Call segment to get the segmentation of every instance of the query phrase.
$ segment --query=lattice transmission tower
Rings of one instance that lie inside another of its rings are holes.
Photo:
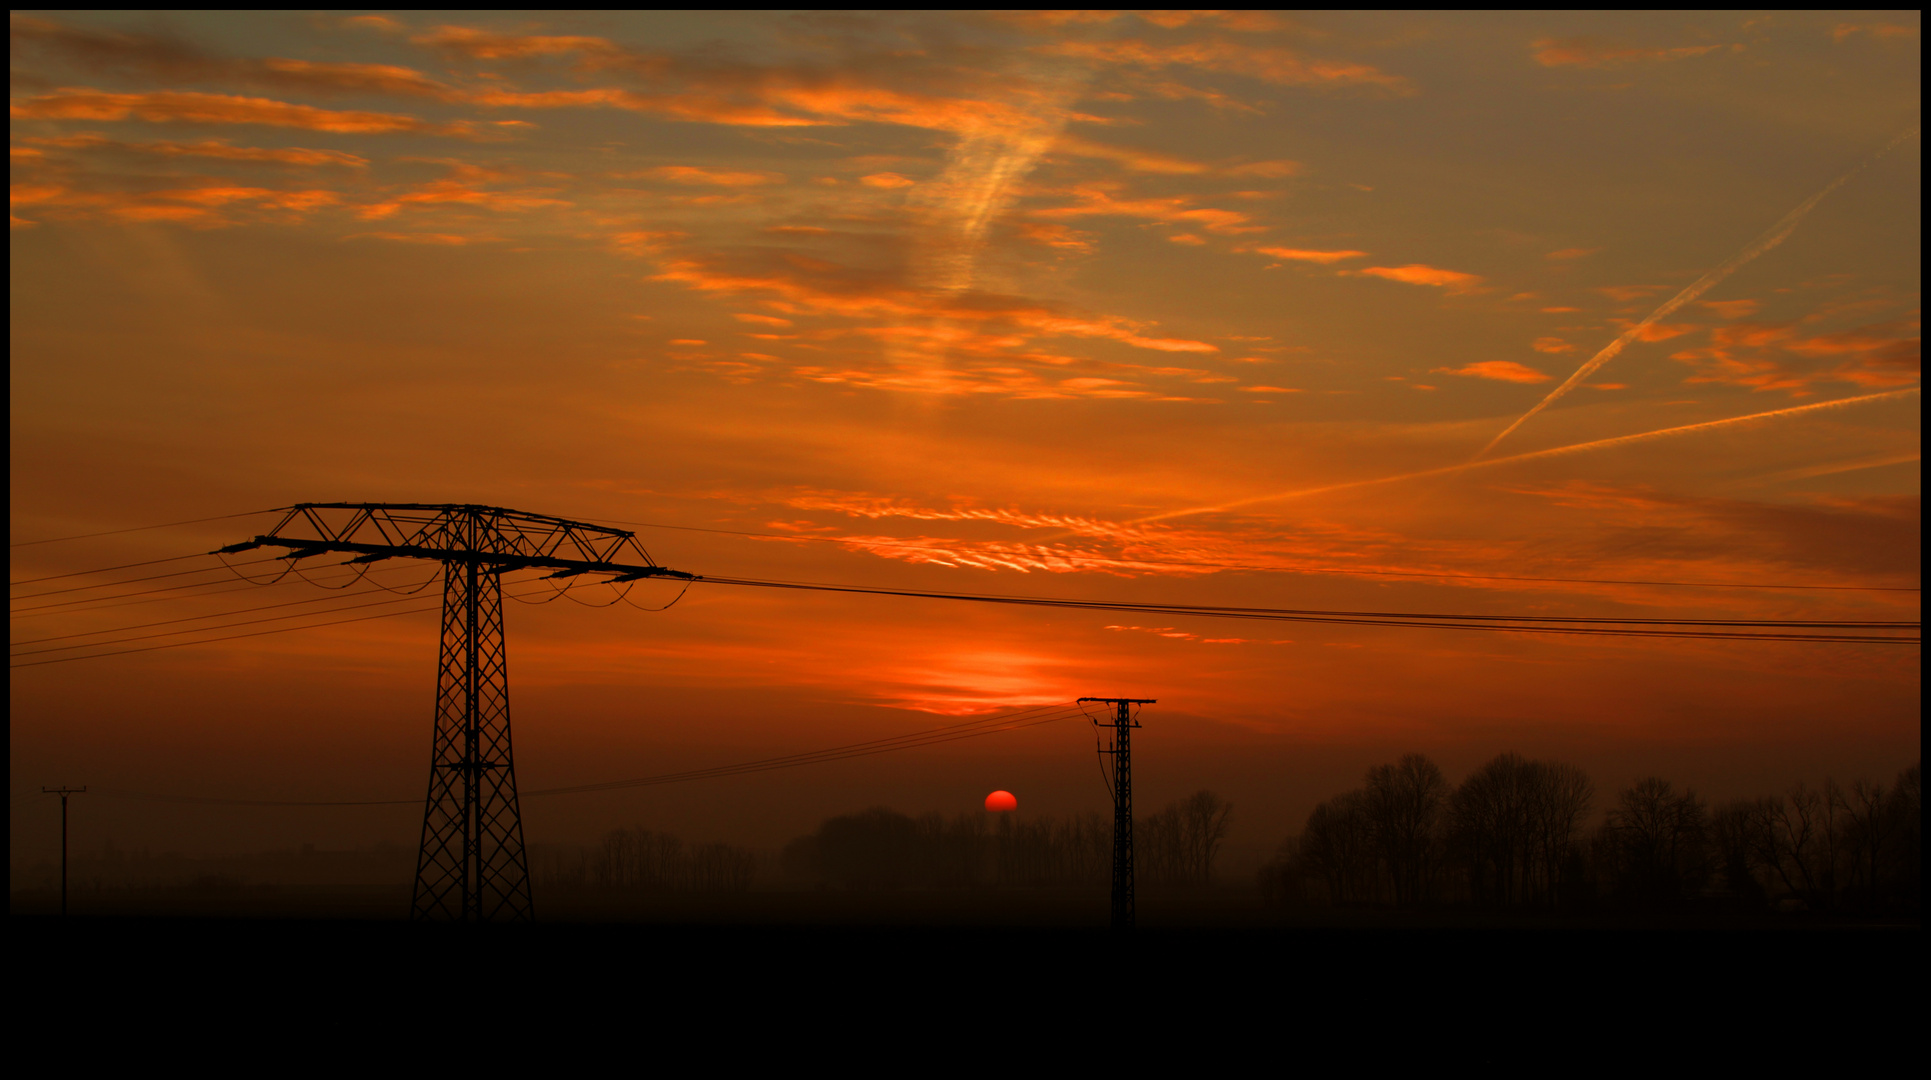
[[[608,573],[615,584],[657,576],[696,581],[696,576],[657,566],[631,532],[580,522],[480,505],[380,503],[298,503],[271,532],[218,550],[221,555],[265,547],[286,547],[290,563],[334,552],[356,556],[341,565],[363,565],[395,557],[433,560],[443,564],[442,624],[430,773],[411,909],[412,919],[466,921],[532,919],[532,900],[512,751],[501,575],[521,569],[552,569],[549,579]]]

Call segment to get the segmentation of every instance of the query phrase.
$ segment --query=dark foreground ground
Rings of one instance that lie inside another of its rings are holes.
[[[381,1048],[396,1065],[446,1054],[474,1063],[578,1071],[588,1055],[627,1054],[632,1069],[676,1065],[716,1072],[763,1062],[821,1071],[949,1073],[1015,1053],[1030,1063],[1145,1070],[1160,1064],[1245,1072],[1378,1071],[1419,1062],[1448,1073],[1493,1066],[1554,1071],[1879,1067],[1911,1046],[1923,1012],[1921,937],[1916,921],[1859,922],[1800,917],[1503,918],[1472,913],[1278,912],[1237,897],[1144,896],[1136,933],[1108,932],[1101,893],[917,894],[755,893],[726,898],[539,897],[544,922],[509,926],[414,925],[394,918],[407,896],[367,890],[320,896],[271,892],[82,899],[66,921],[46,913],[41,898],[16,893],[8,926],[16,1029],[102,1047],[215,1041],[254,1061],[327,1062]]]

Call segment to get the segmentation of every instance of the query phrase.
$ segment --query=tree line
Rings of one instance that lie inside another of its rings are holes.
[[[1800,783],[1782,793],[1711,806],[1693,791],[1650,776],[1616,792],[1600,825],[1587,828],[1596,793],[1589,777],[1574,765],[1534,760],[1505,752],[1452,786],[1431,759],[1416,753],[1368,770],[1361,787],[1322,802],[1258,873],[1263,896],[1274,904],[1331,906],[1464,904],[1503,908],[1581,909],[1599,905],[1646,909],[1712,904],[1740,910],[1767,908],[1876,914],[1917,910],[1920,901],[1921,769],[1917,763],[1901,772],[1888,788],[1868,780],[1812,788]]]
[[[544,850],[532,851],[532,869],[538,885],[653,892],[742,892],[750,890],[760,865],[755,851],[721,842],[687,845],[675,835],[638,826],[610,830],[594,848],[569,852]]]
[[[794,839],[782,850],[781,867],[787,877],[825,887],[865,890],[1015,886],[1106,885],[1112,873],[1112,820],[1098,813],[1024,819],[1004,813],[991,822],[984,813],[905,815],[882,806],[826,819],[814,833]],[[1135,822],[1138,881],[1153,885],[1207,885],[1231,819],[1232,805],[1204,789]]]

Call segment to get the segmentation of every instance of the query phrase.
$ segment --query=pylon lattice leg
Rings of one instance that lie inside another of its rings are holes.
[[[511,921],[532,919],[531,894],[514,771],[508,703],[507,668],[500,579],[496,573],[473,562],[451,562],[445,576],[436,714],[429,785],[411,912],[414,920]]]

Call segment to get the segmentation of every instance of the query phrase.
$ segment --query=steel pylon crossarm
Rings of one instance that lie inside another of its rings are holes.
[[[249,540],[219,549],[217,554],[231,554],[263,547],[289,548],[291,560],[333,553],[357,555],[356,563],[392,558],[417,558],[448,562],[479,562],[501,572],[523,569],[554,569],[559,577],[590,573],[614,575],[615,582],[654,577],[696,580],[694,575],[656,565],[631,532],[582,522],[473,504],[307,503],[295,505],[272,531]]]
[[[532,919],[533,907],[512,750],[501,574],[519,569],[552,569],[551,578],[604,573],[617,583],[656,576],[696,581],[693,575],[658,566],[630,532],[576,521],[472,504],[308,503],[293,506],[273,531],[219,550],[219,555],[266,547],[287,548],[290,562],[330,553],[353,554],[352,565],[399,557],[442,562],[444,590],[431,767],[410,917],[469,922]]]

